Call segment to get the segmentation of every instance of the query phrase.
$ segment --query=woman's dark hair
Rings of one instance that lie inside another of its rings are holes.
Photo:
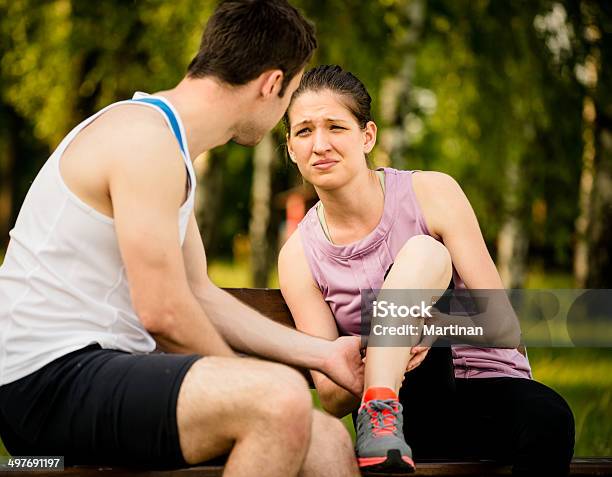
[[[294,101],[302,94],[306,92],[316,92],[326,90],[336,93],[344,99],[346,107],[349,109],[357,121],[361,129],[365,128],[367,123],[371,120],[371,98],[366,88],[360,80],[351,73],[344,70],[338,65],[321,65],[307,71],[302,78],[299,86],[293,95],[288,109],[283,118],[283,122],[288,134],[290,130],[289,112]]]
[[[209,19],[203,34],[199,51],[188,67],[188,76],[194,78],[214,76],[231,85],[243,85],[256,78],[266,70],[279,69],[285,74],[280,96],[282,96],[286,87],[294,76],[299,73],[310,59],[317,43],[313,24],[304,18],[297,9],[292,6],[285,0],[226,0],[219,5]]]

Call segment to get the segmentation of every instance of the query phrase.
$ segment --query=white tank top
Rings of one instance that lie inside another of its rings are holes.
[[[70,191],[60,175],[59,162],[66,148],[79,132],[107,110],[119,104],[142,104],[160,111],[177,139],[188,174],[189,196],[180,209],[178,226],[182,245],[193,208],[196,180],[186,141],[183,125],[171,104],[163,98],[136,92],[133,99],[112,104],[75,127],[64,139],[39,172],[29,190],[12,231],[4,262],[0,268],[0,385],[15,381],[32,373],[59,357],[94,343],[106,348],[136,353],[148,353],[155,349],[155,342],[140,322],[132,306],[127,278],[118,245],[113,220],[90,207]]]

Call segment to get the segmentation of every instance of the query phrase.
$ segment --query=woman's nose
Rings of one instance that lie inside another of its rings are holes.
[[[315,131],[314,136],[313,151],[316,153],[323,153],[331,149],[326,131],[320,129]]]

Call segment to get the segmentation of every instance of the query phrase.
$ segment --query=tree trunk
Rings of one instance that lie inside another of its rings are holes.
[[[612,218],[612,93],[610,87],[610,80],[612,76],[611,61],[609,50],[612,43],[612,36],[609,32],[612,24],[612,11],[606,3],[589,0],[581,0],[580,5],[580,31],[587,53],[583,64],[576,65],[576,77],[585,87],[583,114],[583,160],[580,185],[579,215],[576,221],[576,244],[574,260],[574,273],[577,286],[593,288],[608,287],[612,286],[612,279],[610,274],[612,233],[610,222]]]
[[[593,177],[590,210],[590,222],[587,229],[588,245],[588,267],[584,283],[587,288],[612,288],[612,134],[612,55],[610,51],[612,44],[612,9],[606,2],[595,2],[588,4],[593,8],[586,11],[586,22],[589,26],[587,38],[592,44],[589,57],[594,64],[591,68],[592,82],[586,85],[591,89],[594,100],[593,145]]]
[[[275,158],[274,140],[269,132],[255,149],[254,156],[254,168],[252,188],[252,201],[251,218],[249,226],[249,234],[251,246],[251,259],[253,283],[254,287],[263,288],[267,286],[270,265],[267,234],[270,218],[271,194],[271,178],[272,164]]]
[[[588,94],[583,101],[583,141],[582,166],[579,189],[579,214],[575,224],[576,242],[574,256],[574,274],[576,285],[580,288],[585,288],[589,273],[589,257],[591,250],[589,235],[589,231],[592,221],[592,196],[595,173],[595,157],[596,151],[595,147],[594,132],[596,116],[595,106],[592,98]]]
[[[498,249],[497,264],[500,275],[505,287],[510,289],[521,288],[524,284],[526,272],[526,263],[528,251],[529,240],[525,230],[524,221],[520,218],[523,216],[521,202],[522,192],[521,188],[520,165],[517,160],[510,158],[508,162],[506,174],[506,207],[507,215],[499,233],[497,244]]]
[[[601,120],[597,130],[597,172],[593,187],[592,200],[592,220],[589,229],[589,242],[590,248],[588,258],[588,273],[585,285],[589,288],[612,288],[612,130],[609,126],[603,126]],[[603,116],[599,113],[598,117]]]
[[[9,112],[2,121],[8,123],[8,127],[3,128],[3,133],[0,139],[0,249],[6,248],[9,239],[8,234],[12,225],[14,187],[13,186],[15,178],[13,177],[16,152],[15,137],[16,139],[16,131],[14,131],[13,122]]]
[[[217,249],[219,224],[219,217],[222,209],[221,204],[223,197],[222,193],[223,185],[223,158],[221,154],[213,149],[207,153],[205,157],[198,158],[195,162],[199,185],[196,200],[196,216],[206,252],[212,257]]]
[[[381,86],[381,105],[380,109],[382,121],[387,125],[381,132],[380,148],[377,155],[379,165],[390,165],[395,168],[401,169],[406,167],[406,150],[410,145],[411,139],[406,122],[414,118],[413,110],[415,101],[410,97],[414,94],[412,83],[415,67],[416,56],[415,52],[421,36],[424,23],[426,6],[424,0],[415,0],[404,5],[402,14],[408,19],[410,26],[399,41],[400,47],[404,52],[400,69],[396,75],[383,80]]]

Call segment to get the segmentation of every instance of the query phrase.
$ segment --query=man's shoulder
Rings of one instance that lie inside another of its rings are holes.
[[[172,168],[184,171],[179,144],[162,115],[151,107],[127,103],[114,106],[99,117],[81,133],[86,133],[82,139],[87,143],[88,150],[93,151],[98,160],[107,164],[109,170],[130,168],[163,169]]]
[[[125,145],[140,145],[147,148],[166,147],[170,145],[174,146],[178,152],[178,144],[161,113],[150,107],[133,103],[126,103],[117,105],[108,110],[92,123],[90,127],[92,135],[96,135],[99,140],[103,141],[109,148],[116,148]]]
[[[176,187],[178,191],[182,191],[186,173],[178,143],[159,112],[147,107],[120,104],[112,107],[79,132],[63,153],[60,166],[62,177],[67,186],[82,200],[99,211],[110,216],[114,213],[110,199],[110,183],[113,179],[122,178],[128,181],[133,185],[135,180],[145,182],[150,179],[171,188]]]

